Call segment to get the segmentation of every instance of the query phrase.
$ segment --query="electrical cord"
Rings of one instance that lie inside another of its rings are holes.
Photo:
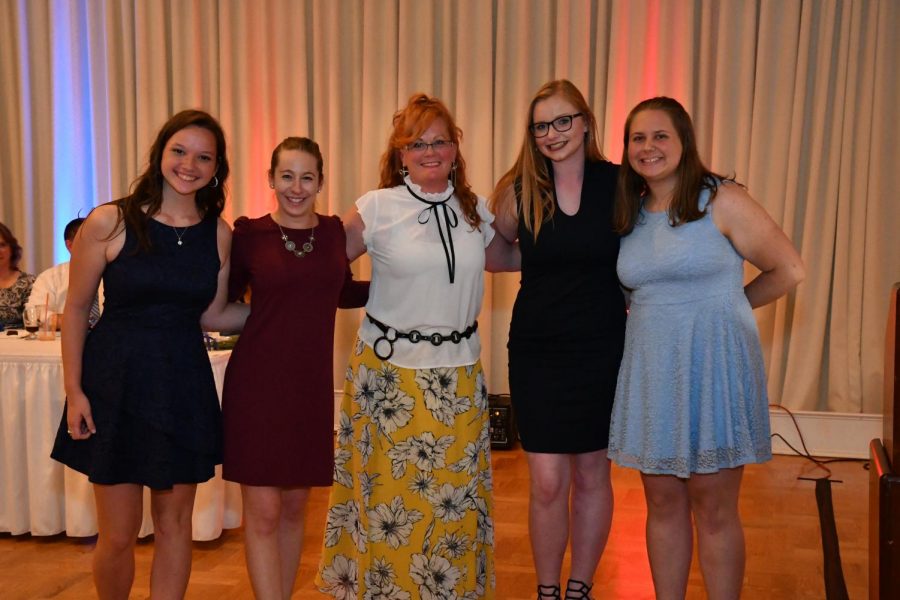
[[[868,469],[868,460],[864,459],[837,458],[831,459],[824,459],[813,456],[809,451],[806,445],[804,437],[800,429],[799,424],[794,414],[785,406],[778,404],[769,404],[769,408],[777,409],[786,412],[791,419],[800,441],[802,447],[802,451],[797,449],[780,434],[776,433],[771,434],[771,438],[778,438],[796,454],[814,463],[817,468],[825,471],[826,475],[820,479],[830,479],[834,473],[825,465],[841,462],[864,462],[863,468]]]

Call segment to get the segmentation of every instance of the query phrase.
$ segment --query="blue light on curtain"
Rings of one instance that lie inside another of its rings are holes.
[[[69,221],[79,215],[85,216],[94,204],[97,193],[94,177],[94,150],[91,106],[90,59],[86,6],[81,3],[73,3],[66,0],[54,0],[53,5],[54,23],[60,23],[59,28],[51,25],[53,106],[53,130],[54,218],[53,232],[54,260],[57,264],[70,259],[63,241],[63,230]]]

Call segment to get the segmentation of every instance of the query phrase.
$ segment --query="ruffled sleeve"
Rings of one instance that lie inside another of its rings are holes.
[[[481,231],[484,241],[484,246],[487,247],[491,242],[496,232],[494,228],[491,225],[496,218],[490,210],[486,199],[482,196],[478,196],[476,209],[482,220]]]
[[[370,191],[359,198],[355,203],[359,214],[365,226],[363,232],[363,241],[367,249],[371,247],[372,233],[375,228],[375,223],[377,218],[378,208],[377,195],[374,191]]]

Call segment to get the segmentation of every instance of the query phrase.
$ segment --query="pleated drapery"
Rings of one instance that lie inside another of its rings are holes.
[[[629,109],[647,96],[666,95],[678,98],[693,115],[702,157],[714,171],[737,175],[797,245],[807,265],[807,279],[792,295],[756,312],[766,356],[771,398],[795,409],[874,413],[881,412],[884,339],[888,291],[900,275],[898,152],[900,88],[894,69],[900,55],[900,2],[885,0],[0,0],[0,220],[11,227],[25,248],[24,267],[33,273],[65,259],[61,228],[75,215],[127,192],[161,123],[180,108],[201,107],[219,117],[227,133],[232,167],[226,218],[263,215],[275,206],[265,178],[272,148],[287,135],[306,135],[318,140],[324,153],[326,182],[318,210],[342,215],[363,192],[374,187],[393,112],[416,90],[438,95],[453,110],[464,133],[462,147],[476,191],[484,195],[511,164],[522,141],[529,99],[544,81],[565,76],[580,86],[598,117],[603,151],[615,162],[622,161],[622,125]],[[506,391],[506,334],[518,276],[489,276],[481,322],[490,391]],[[339,386],[359,315],[350,311],[339,316],[334,379]]]

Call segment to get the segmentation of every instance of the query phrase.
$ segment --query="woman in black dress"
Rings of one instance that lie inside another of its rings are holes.
[[[66,406],[51,457],[88,476],[95,494],[99,534],[93,560],[94,579],[99,598],[127,598],[134,578],[134,545],[141,525],[143,486],[150,487],[155,549],[151,577],[151,593],[154,598],[183,598],[191,568],[191,520],[196,484],[210,479],[221,460],[221,417],[211,368],[202,338],[201,316],[207,328],[234,330],[242,325],[248,308],[226,304],[231,232],[220,216],[225,203],[223,187],[229,172],[224,135],[217,121],[205,112],[190,110],[177,113],[162,127],[150,151],[149,165],[135,183],[131,195],[95,208],[80,227],[72,250],[70,285],[64,314],[62,345]],[[104,313],[94,329],[88,332],[88,315],[102,276],[105,289]]]
[[[560,578],[563,556],[570,537],[572,546],[571,572],[564,595],[568,599],[588,598],[594,574],[610,530],[613,503],[609,462],[606,455],[611,408],[624,339],[625,308],[615,269],[620,238],[612,231],[612,211],[618,168],[602,156],[596,140],[596,120],[580,91],[567,79],[546,83],[531,101],[525,138],[516,164],[500,179],[492,199],[497,231],[511,242],[518,239],[522,256],[521,286],[513,310],[508,346],[510,391],[521,439],[529,461],[530,477],[529,529],[538,583],[538,599],[560,598]]]

